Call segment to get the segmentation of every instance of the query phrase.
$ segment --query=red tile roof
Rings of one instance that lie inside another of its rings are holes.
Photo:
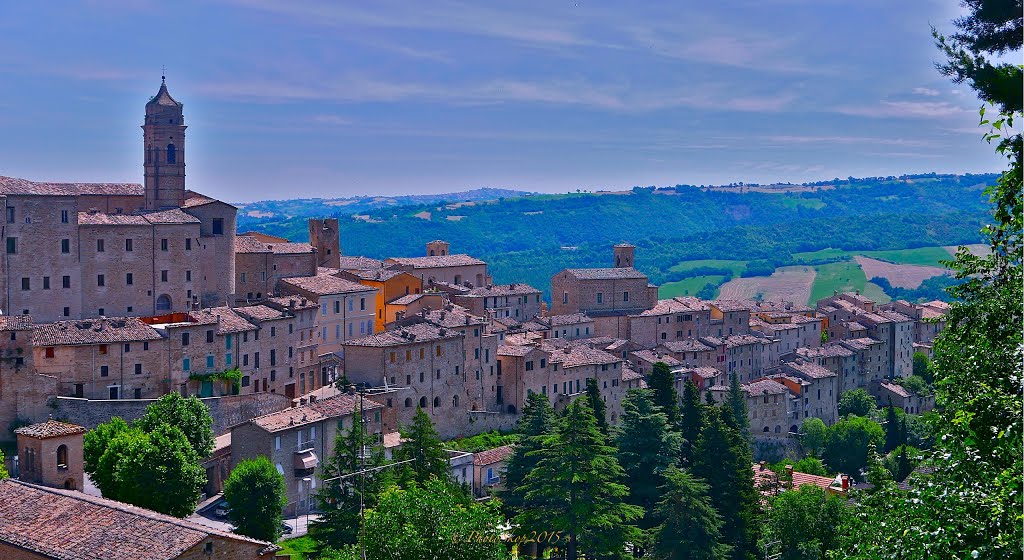
[[[275,432],[287,429],[300,427],[309,424],[329,419],[352,415],[358,406],[359,397],[342,393],[332,397],[319,400],[315,402],[257,417],[251,420],[252,423],[269,432]],[[367,398],[362,398],[363,411],[368,411],[383,408],[381,404]]]
[[[473,454],[473,464],[476,466],[489,465],[507,460],[513,452],[514,447],[512,444],[503,446],[479,452]]]
[[[452,255],[415,257],[407,258],[397,257],[388,259],[387,263],[392,265],[405,266],[417,269],[438,268],[457,266],[486,265],[484,261],[465,254],[456,254]]]
[[[423,342],[457,338],[464,336],[456,330],[441,328],[429,323],[420,323],[385,331],[369,336],[344,342],[342,346],[388,347],[422,343]]]
[[[74,491],[37,486],[12,479],[0,480],[0,541],[47,558],[63,560],[171,560],[210,537],[232,541],[241,545],[235,558],[258,558],[279,548],[275,545],[222,531],[134,506]],[[247,547],[252,554],[244,554]]]
[[[646,275],[632,267],[623,267],[621,268],[586,268],[564,269],[568,274],[582,280],[617,279],[641,279],[646,281],[648,277]]]
[[[0,194],[11,195],[75,196],[94,195],[144,196],[144,189],[141,184],[133,183],[66,183],[36,182],[18,178],[0,176]]]
[[[90,319],[71,321],[61,321],[52,323],[35,325],[33,329],[33,346],[57,346],[113,343],[156,340],[162,337],[157,331],[136,317],[124,318]]]
[[[15,434],[43,439],[53,437],[72,435],[86,432],[85,427],[69,423],[52,420],[44,422],[22,427],[15,430]]]
[[[281,282],[311,293],[319,295],[329,295],[371,291],[375,289],[349,280],[330,275],[319,274],[321,275],[306,277],[293,277],[282,279]]]

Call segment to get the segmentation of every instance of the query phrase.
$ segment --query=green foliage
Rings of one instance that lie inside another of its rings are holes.
[[[368,558],[398,560],[448,559],[453,560],[503,560],[508,558],[506,547],[501,538],[501,527],[504,521],[496,501],[476,502],[443,480],[434,477],[423,485],[414,484],[406,488],[393,486],[384,492],[378,505],[366,513],[364,540]],[[353,547],[345,553],[332,553],[341,558],[358,558]]]
[[[819,456],[824,447],[828,430],[827,426],[821,419],[812,417],[804,419],[800,427],[800,445],[805,451],[813,456]]]
[[[868,465],[868,456],[869,450],[877,450],[884,440],[885,435],[883,429],[877,422],[861,416],[850,415],[830,427],[827,436],[822,458],[831,471],[851,475],[863,481],[860,471]]]
[[[675,425],[678,420],[679,406],[678,394],[675,388],[674,377],[669,366],[663,362],[656,362],[652,367],[651,373],[648,377],[648,386],[651,391],[654,404],[660,407],[671,425]]]
[[[600,393],[597,378],[587,378],[585,391],[588,403],[595,417],[598,429],[607,436],[609,432],[609,425],[607,420],[606,405]]]
[[[413,459],[413,462],[403,465],[400,478],[402,484],[406,485],[411,482],[415,482],[421,485],[425,484],[433,477],[447,482],[449,478],[449,467],[448,456],[430,419],[424,411],[417,407],[412,424],[400,430],[403,444],[395,454],[396,462]]]
[[[926,381],[930,385],[933,381],[933,376],[930,370],[931,362],[927,355],[921,352],[914,352],[912,359],[913,361],[913,375],[920,377]]]
[[[184,397],[177,393],[168,393],[158,399],[147,407],[146,414],[136,422],[140,428],[146,431],[151,431],[160,423],[176,426],[182,430],[198,456],[203,459],[209,456],[214,446],[214,435],[212,429],[212,418],[206,405],[196,396]]]
[[[616,437],[618,461],[626,473],[626,483],[629,488],[628,503],[641,507],[648,514],[638,523],[642,529],[649,529],[654,523],[650,515],[660,494],[659,488],[664,482],[663,476],[666,470],[673,462],[678,452],[679,436],[670,430],[666,416],[652,401],[649,390],[629,390],[622,404],[623,412],[621,429]]]
[[[813,457],[806,457],[795,462],[788,460],[781,461],[771,466],[771,470],[782,477],[786,475],[786,467],[791,466],[794,472],[797,472],[819,476],[829,476],[829,473],[824,464],[820,459]]]
[[[774,497],[768,509],[764,525],[764,542],[777,541],[781,543],[782,560],[817,560],[825,558],[828,552],[838,550],[840,524],[848,514],[843,499],[826,493],[823,489],[812,485],[803,485],[796,489],[783,492]]]
[[[682,402],[679,408],[680,414],[679,424],[682,440],[680,444],[680,465],[687,467],[692,464],[692,451],[696,444],[703,425],[705,408],[700,401],[699,391],[696,385],[691,379],[687,378],[684,383]]]
[[[903,411],[892,406],[886,407],[885,442],[882,452],[888,452],[906,443],[907,439],[907,430]]]
[[[912,375],[907,377],[895,379],[895,382],[917,395],[923,396],[927,396],[931,395],[933,391],[925,379],[916,375]]]
[[[542,449],[544,440],[554,428],[556,417],[547,395],[530,392],[517,425],[520,439],[506,463],[504,488],[499,494],[508,517],[513,517],[531,507],[532,502],[527,497],[524,485],[526,476],[536,468],[540,460],[539,453]],[[548,529],[542,524],[536,527],[522,526],[522,531],[543,531]]]
[[[202,381],[227,381],[231,382],[233,386],[237,386],[240,382],[243,376],[241,370],[236,367],[219,372],[205,373],[194,373],[189,375],[189,380]]]
[[[863,389],[853,389],[840,394],[838,402],[838,412],[841,417],[851,415],[866,417],[870,416],[876,408],[875,399],[868,392]]]
[[[104,496],[175,516],[184,517],[193,512],[206,479],[205,472],[200,463],[213,449],[212,419],[207,408],[199,399],[171,393],[149,405],[145,415],[130,425],[117,416],[85,434],[84,441],[85,470]]]
[[[7,478],[9,478],[9,474],[6,467],[4,460],[4,455],[2,450],[0,450],[0,480]]]
[[[654,538],[653,557],[658,560],[724,560],[729,557],[732,548],[722,542],[723,520],[713,506],[708,495],[710,487],[700,479],[692,476],[689,472],[670,466],[664,473],[664,483],[661,489],[662,499],[657,503],[654,515],[661,522],[653,531]]]
[[[482,433],[462,438],[451,440],[444,442],[444,446],[449,449],[458,450],[474,453],[507,445],[514,444],[519,441],[520,435],[516,433],[509,433],[496,430]]]
[[[732,547],[731,558],[738,559],[745,558],[754,553],[757,534],[755,523],[758,495],[754,487],[751,452],[747,442],[736,425],[734,412],[726,406],[709,408],[694,454],[692,471],[694,475],[706,481],[709,486],[708,494],[714,507],[723,518],[722,542]]]
[[[568,560],[576,560],[582,556],[613,559],[625,557],[624,547],[626,543],[636,541],[640,534],[638,529],[629,523],[644,515],[641,508],[623,502],[629,491],[622,481],[624,473],[605,437],[600,431],[585,399],[576,399],[567,408],[564,416],[558,419],[553,434],[544,437],[542,448],[534,453],[539,460],[537,467],[527,474],[522,489],[532,506],[515,517],[515,522],[525,527],[546,527],[548,531],[562,531],[563,537],[560,543]]]
[[[224,497],[230,505],[228,517],[235,527],[234,532],[260,540],[276,543],[281,534],[282,510],[287,504],[286,489],[284,479],[267,457],[260,456],[254,459],[242,461],[234,468],[224,484]]]
[[[726,404],[731,412],[734,424],[743,438],[750,440],[749,420],[746,403],[746,395],[742,390],[737,375],[733,374],[730,379],[730,390]]]
[[[895,482],[902,482],[911,473],[918,463],[919,458],[921,454],[920,450],[908,445],[902,445],[888,453],[882,461],[883,465],[889,472]]]
[[[926,279],[915,289],[892,286],[887,278],[881,277],[872,277],[870,282],[878,286],[890,299],[916,302],[938,300],[947,301],[951,299],[948,289],[959,284],[959,280],[947,274],[941,274]]]

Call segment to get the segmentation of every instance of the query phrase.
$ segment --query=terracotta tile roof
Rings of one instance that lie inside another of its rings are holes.
[[[350,277],[354,280],[375,281],[383,282],[407,273],[400,270],[380,268],[378,269],[371,269],[367,270],[361,269],[343,270],[340,274]]]
[[[375,289],[359,283],[329,275],[318,274],[317,276],[307,277],[294,277],[282,279],[281,282],[298,288],[317,295],[329,295],[371,291]]]
[[[220,201],[188,189],[185,194],[185,198],[184,207],[195,207]]]
[[[440,340],[450,339],[462,337],[462,334],[451,329],[440,328],[428,323],[419,323],[408,326],[381,332],[367,337],[346,341],[342,345],[347,346],[382,347],[398,346]]]
[[[368,270],[382,268],[384,265],[383,261],[366,257],[358,256],[340,256],[340,269],[349,270]]]
[[[696,339],[687,339],[685,340],[665,342],[659,345],[671,352],[701,352],[715,350],[712,346],[707,345]]]
[[[478,466],[488,465],[507,460],[511,455],[514,448],[512,444],[503,446],[479,452],[473,454],[473,465]]]
[[[704,379],[713,379],[723,375],[723,372],[712,367],[687,367],[673,370],[673,373],[692,374],[696,375]]]
[[[883,343],[881,341],[867,337],[862,338],[843,340],[837,343],[852,350],[862,350],[869,349],[873,346],[881,344]]]
[[[646,275],[632,267],[624,268],[584,268],[566,269],[564,271],[578,279],[585,280],[616,279],[641,279],[646,281],[648,277]]]
[[[596,365],[610,364],[622,362],[621,359],[602,350],[596,349],[583,345],[571,345],[561,349],[557,349],[551,352],[550,363],[560,363],[563,368],[569,368]]]
[[[823,318],[819,317],[808,317],[804,315],[797,314],[791,316],[791,321],[794,323],[801,324],[817,322],[821,322]]]
[[[836,377],[837,374],[815,363],[799,361],[790,362],[782,365],[784,368],[795,372],[804,377],[815,379],[820,379],[832,377]]]
[[[743,390],[747,392],[749,396],[758,396],[766,394],[784,394],[788,391],[784,385],[776,381],[768,379],[762,379],[741,385]]]
[[[674,298],[659,300],[653,308],[644,311],[639,314],[641,317],[690,312],[707,310],[708,306],[703,302],[695,298]]]
[[[176,558],[205,539],[212,537],[251,545],[252,558],[278,549],[275,545],[226,532],[126,504],[74,491],[37,486],[12,479],[0,480],[0,540],[43,557],[64,560],[168,560]]]
[[[287,318],[289,315],[283,311],[269,306],[260,304],[256,305],[234,308],[235,312],[250,320],[261,321],[269,321]]]
[[[157,340],[162,337],[157,331],[136,317],[128,318],[113,318],[66,321],[35,325],[33,329],[33,346],[57,346],[114,343]]]
[[[261,416],[251,419],[252,423],[269,432],[274,432],[294,428],[329,419],[352,415],[358,406],[359,397],[342,393],[326,399]],[[384,408],[381,404],[367,398],[363,398],[363,410],[367,411]]]
[[[69,423],[57,421],[52,419],[45,422],[34,424],[16,429],[15,434],[43,439],[47,438],[71,435],[82,433],[86,431],[85,427]]]
[[[749,301],[727,300],[715,300],[707,302],[709,306],[712,306],[723,312],[728,312],[741,311],[745,310],[750,311],[753,306],[753,302]]]
[[[556,315],[550,315],[541,319],[552,327],[559,326],[573,325],[582,323],[593,322],[593,319],[586,314],[587,313],[576,313]]]
[[[854,355],[851,350],[834,342],[830,342],[823,346],[811,348],[805,347],[798,348],[795,352],[798,356],[810,359],[818,358],[841,357],[848,357]]]
[[[630,368],[624,367],[622,371],[621,381],[631,381],[641,379],[643,379],[643,375],[636,371]]]
[[[112,214],[97,212],[78,212],[77,217],[79,225],[85,226],[96,225],[138,226],[149,226],[150,222],[143,216],[138,214]]]
[[[783,301],[763,301],[754,303],[754,307],[760,311],[768,311],[779,312],[788,314],[792,313],[797,314],[810,312],[814,309],[806,305]]]
[[[401,432],[388,432],[382,435],[382,444],[385,449],[398,447],[402,444],[401,436]]]
[[[908,398],[911,396],[911,393],[905,388],[900,385],[893,383],[883,381],[881,384],[881,387],[886,389],[895,394],[901,397]]]
[[[459,306],[452,305],[444,309],[425,311],[420,314],[423,319],[439,327],[453,328],[457,328],[469,326],[480,326],[488,324],[488,320],[471,314],[466,309]]]
[[[166,210],[146,213],[141,215],[149,222],[155,224],[198,224],[202,222],[199,219],[179,208],[174,208]]]
[[[31,315],[9,315],[7,316],[0,316],[0,331],[32,330],[33,326]]]
[[[497,354],[501,356],[525,357],[532,352],[540,349],[535,345],[519,345],[505,344],[498,347]]]
[[[536,295],[541,293],[541,291],[527,284],[521,283],[513,283],[511,284],[506,284],[477,287],[470,289],[465,295],[471,297],[486,297],[507,296]]]
[[[733,348],[761,343],[764,339],[744,334],[739,335],[731,335],[724,338],[725,343],[727,348]]]
[[[858,322],[854,321],[850,321],[843,323],[846,329],[850,331],[855,331],[866,330],[867,328],[866,326]]]
[[[247,331],[248,330],[255,330],[257,327],[235,312],[232,308],[225,306],[211,308],[188,312],[191,317],[201,324],[211,324],[215,323],[218,325],[217,334],[224,334]]]
[[[319,308],[319,304],[310,299],[300,296],[292,295],[288,296],[275,297],[267,299],[264,303],[274,304],[286,309],[290,307],[294,303],[296,310],[301,310],[315,308]]]
[[[682,363],[668,354],[664,354],[651,350],[639,350],[631,353],[630,355],[633,356],[642,361],[650,363],[655,363],[662,362],[670,366],[676,366]]]
[[[268,248],[275,254],[299,254],[314,253],[315,249],[311,244],[299,242],[289,242],[285,243],[273,243],[267,244]]]
[[[387,259],[386,263],[390,265],[404,266],[419,269],[439,268],[457,266],[484,265],[484,261],[478,259],[465,254],[454,254],[450,255],[415,257],[408,258],[398,257]]]
[[[141,184],[133,183],[66,183],[36,182],[17,178],[0,176],[0,194],[7,195],[77,196],[94,195],[144,196],[144,189]]]
[[[247,235],[237,235],[234,242],[235,252],[244,254],[255,253],[269,253],[270,250],[265,243],[254,237]]]

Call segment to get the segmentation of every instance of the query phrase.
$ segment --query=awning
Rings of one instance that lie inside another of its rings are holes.
[[[293,459],[293,464],[295,469],[305,470],[317,467],[319,463],[318,458],[313,450],[303,450],[305,451],[296,452]]]

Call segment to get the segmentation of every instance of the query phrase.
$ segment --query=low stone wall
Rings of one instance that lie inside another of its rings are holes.
[[[139,418],[145,413],[146,407],[154,401],[150,399],[93,400],[70,397],[55,397],[52,417],[74,423],[92,429],[116,416],[128,421]],[[286,409],[291,406],[291,400],[284,395],[273,393],[255,393],[250,394],[203,398],[202,402],[209,408],[213,421],[213,430],[216,435],[227,433],[230,427],[244,422],[258,416]]]

